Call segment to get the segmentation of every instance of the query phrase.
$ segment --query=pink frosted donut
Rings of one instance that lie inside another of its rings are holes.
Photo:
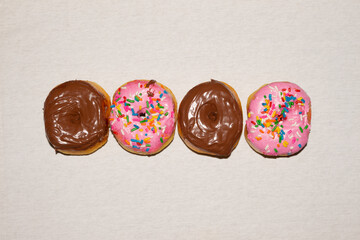
[[[249,96],[247,106],[247,111],[248,117],[246,124],[245,137],[250,146],[256,151],[266,156],[289,156],[295,154],[305,147],[307,143],[311,127],[311,102],[309,97],[304,90],[294,83],[286,82],[273,82],[262,87]]]
[[[171,90],[154,80],[134,80],[122,85],[114,94],[111,107],[110,120],[111,131],[119,143],[124,149],[136,154],[145,155],[152,155],[157,153],[164,149],[173,140],[176,123],[176,113],[177,105],[176,100]]]

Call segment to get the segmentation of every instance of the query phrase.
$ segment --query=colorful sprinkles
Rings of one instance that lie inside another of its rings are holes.
[[[298,142],[303,136],[304,133],[308,136],[310,129],[307,121],[306,100],[302,97],[307,96],[306,93],[299,89],[294,84],[290,87],[280,88],[276,87],[284,84],[275,85],[270,84],[266,86],[271,89],[268,90],[264,90],[260,96],[261,100],[256,104],[260,107],[258,111],[255,109],[249,109],[247,125],[250,129],[249,134],[253,134],[254,143],[264,147],[264,154],[269,155],[279,155],[280,150],[284,151],[282,148],[286,149],[287,156],[292,153],[293,145],[297,142],[298,149],[304,146]],[[260,142],[269,140],[274,141],[270,146],[276,146],[271,150],[268,143],[266,146]],[[270,93],[264,95],[266,91]]]
[[[158,146],[162,145],[166,140],[170,138],[175,127],[175,121],[174,104],[171,97],[165,97],[168,93],[161,84],[146,85],[150,81],[144,80],[136,80],[123,87],[118,89],[114,96],[113,103],[111,106],[111,129],[120,141],[124,143],[130,148],[143,152],[148,153],[156,152]]]

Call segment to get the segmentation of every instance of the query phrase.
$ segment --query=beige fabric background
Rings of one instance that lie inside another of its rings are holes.
[[[360,160],[359,156],[360,78],[360,0],[321,1],[284,1],[280,0],[248,1],[233,0],[167,1],[138,0],[128,1],[94,0],[38,1],[1,0],[0,5],[0,240],[113,239],[262,239],[266,240],[281,239],[360,239]],[[98,82],[110,95],[123,83],[138,78],[156,79],[171,88],[180,102],[188,90],[197,84],[212,78],[227,82],[234,87],[244,106],[249,94],[265,83],[280,80],[292,81],[304,88],[313,100],[313,123],[309,144],[302,153],[292,158],[266,159],[255,153],[242,137],[238,146],[229,159],[218,159],[195,154],[184,145],[177,134],[173,142],[165,151],[151,158],[132,155],[120,148],[112,135],[104,147],[90,156],[72,157],[55,154],[45,138],[42,114],[43,103],[49,91],[59,83],[72,79],[85,79]]]

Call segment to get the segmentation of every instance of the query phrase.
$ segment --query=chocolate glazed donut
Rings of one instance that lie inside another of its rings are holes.
[[[191,89],[182,100],[179,109],[178,124],[180,136],[188,147],[197,152],[222,158],[229,157],[232,151],[236,146],[242,133],[243,121],[241,105],[235,91],[228,85],[219,81],[211,80],[211,81],[200,84]]]
[[[74,80],[63,83],[54,88],[49,94],[44,104],[44,113],[45,129],[48,140],[57,152],[69,154],[87,154],[95,151],[94,147],[102,142],[106,143],[109,129],[109,125],[108,118],[110,110],[108,104],[109,100],[100,92],[94,87],[101,87],[96,84],[91,82]],[[87,150],[92,149],[91,152]]]

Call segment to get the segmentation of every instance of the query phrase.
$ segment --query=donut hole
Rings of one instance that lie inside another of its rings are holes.
[[[72,138],[76,138],[77,139],[85,133],[84,128],[85,127],[82,121],[82,118],[80,110],[77,111],[73,110],[59,116],[59,117],[57,121],[59,127],[61,131],[61,135],[66,136],[72,136]]]
[[[68,115],[68,118],[71,123],[75,124],[79,124],[81,121],[80,114],[78,113],[72,113]]]
[[[76,126],[81,124],[81,113],[77,111],[70,111],[65,114],[60,114],[62,115],[58,117],[58,121],[59,123],[62,127],[67,126]]]
[[[214,130],[218,124],[220,119],[219,118],[219,112],[215,103],[213,102],[207,102],[200,106],[198,113],[198,117],[196,118],[198,122],[199,127],[205,130]]]
[[[217,117],[218,113],[216,112],[210,112],[208,115],[208,117],[210,120],[215,122],[217,119]]]
[[[146,117],[146,113],[147,109],[145,108],[140,109],[142,110],[137,111],[138,117],[140,118],[141,117],[145,118]]]

